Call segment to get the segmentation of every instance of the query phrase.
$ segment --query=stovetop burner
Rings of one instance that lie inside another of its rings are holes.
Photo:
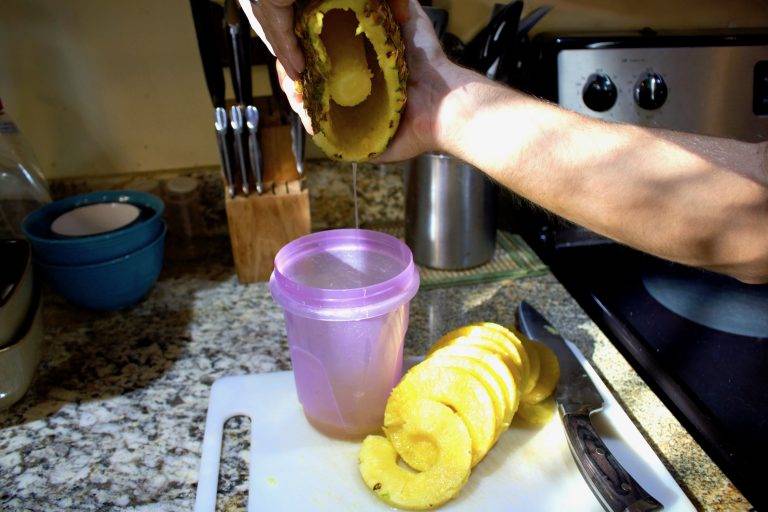
[[[642,278],[646,291],[656,300],[677,315],[712,329],[741,336],[759,338],[768,338],[768,286],[747,285],[725,276],[664,262],[655,262],[649,265]]]

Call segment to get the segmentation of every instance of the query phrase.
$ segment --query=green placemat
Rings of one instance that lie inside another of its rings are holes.
[[[430,289],[444,287],[479,284],[546,274],[548,270],[546,266],[520,236],[502,231],[498,231],[494,255],[488,263],[471,269],[458,271],[437,270],[419,266],[421,282],[420,289]],[[402,228],[381,229],[381,230],[403,239]]]

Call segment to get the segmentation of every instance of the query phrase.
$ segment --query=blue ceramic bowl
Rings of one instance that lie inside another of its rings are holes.
[[[29,214],[23,222],[22,229],[32,246],[35,261],[46,265],[75,266],[105,262],[132,253],[145,247],[157,238],[163,230],[162,218],[165,207],[161,199],[151,194],[135,191],[119,190],[96,192],[70,197],[50,203]],[[137,206],[141,212],[137,220],[123,228],[105,233],[90,236],[76,237],[63,237],[52,232],[51,225],[59,216],[71,210],[82,206],[106,202],[125,202]]]
[[[162,268],[166,230],[165,224],[161,221],[161,234],[147,246],[137,251],[110,261],[96,264],[76,266],[64,266],[48,265],[37,261],[37,266],[42,276],[53,288],[58,293],[74,305],[93,310],[110,311],[126,308],[139,302],[153,288]]]

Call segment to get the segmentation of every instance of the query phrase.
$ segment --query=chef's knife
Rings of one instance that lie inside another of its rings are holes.
[[[663,506],[640,486],[619,463],[603,442],[590,421],[590,414],[603,408],[603,399],[583,367],[558,332],[542,315],[526,302],[522,302],[518,310],[518,320],[520,329],[527,337],[542,342],[555,352],[560,365],[560,380],[555,395],[571,453],[580,471],[604,509],[611,512],[635,512],[659,510]]]
[[[230,45],[230,60],[229,64],[236,105],[231,108],[231,121],[235,136],[235,148],[240,169],[241,189],[244,195],[248,196],[250,192],[249,174],[251,174],[248,160],[246,156],[249,142],[246,137],[244,118],[245,106],[252,104],[252,88],[250,46],[250,30],[248,22],[244,18],[236,4],[236,0],[225,0],[225,19]]]
[[[224,75],[221,65],[218,42],[222,34],[221,19],[221,6],[208,0],[190,0],[191,8],[206,82],[214,109],[214,121],[223,174],[227,193],[230,197],[234,197],[234,175],[232,171],[232,154],[233,138],[229,130],[225,105],[225,86]]]
[[[204,74],[210,97],[214,107],[225,107],[225,81],[220,59],[218,41],[221,36],[221,7],[209,0],[189,0],[193,17]],[[218,18],[219,24],[215,24]]]
[[[235,136],[235,150],[237,157],[238,164],[240,169],[242,183],[241,188],[242,192],[247,197],[250,193],[250,188],[248,176],[249,163],[246,157],[246,151],[243,144],[244,136],[244,110],[242,105],[232,105],[230,112],[231,125]]]
[[[504,60],[504,56],[511,46],[514,46],[517,35],[519,22],[523,7],[523,2],[518,0],[503,6],[492,19],[488,27],[489,31],[488,36],[481,50],[479,62],[480,71],[485,73],[488,78],[495,80],[499,74],[505,72],[500,69]]]
[[[244,23],[235,0],[225,0],[225,18],[231,51],[230,62],[230,68],[233,88],[235,95],[236,103],[248,105],[252,103],[252,88],[250,46],[250,29],[248,23]]]
[[[255,185],[258,194],[263,194],[262,157],[258,140],[258,130],[260,118],[258,109],[252,105],[246,107],[246,123],[249,134],[249,153],[251,166],[255,174]]]
[[[234,183],[234,179],[228,141],[228,129],[229,127],[226,110],[221,107],[216,107],[214,119],[217,136],[218,147],[222,164],[222,168],[226,184],[226,189],[230,198],[235,197]]]

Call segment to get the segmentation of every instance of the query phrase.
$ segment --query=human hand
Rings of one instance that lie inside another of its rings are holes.
[[[451,77],[460,69],[447,58],[436,35],[431,21],[417,0],[410,0],[410,16],[407,22],[401,25],[409,73],[406,107],[397,132],[386,151],[375,160],[379,162],[390,162],[407,160],[427,151],[439,149],[438,132],[438,114],[441,105],[451,90],[449,83],[455,82]]]
[[[260,37],[270,51],[283,65],[285,70],[292,79],[298,80],[305,66],[304,57],[294,33],[294,9],[293,4],[295,0],[239,0],[240,4],[256,34]]]
[[[388,0],[400,20],[404,15],[408,18],[401,26],[409,70],[408,98],[398,131],[387,150],[376,161],[387,162],[407,160],[426,151],[441,149],[441,145],[438,141],[438,113],[445,98],[457,84],[456,76],[463,70],[450,62],[445,55],[437,38],[429,18],[416,0]],[[286,95],[293,110],[299,114],[308,133],[313,136],[312,124],[304,107],[302,95],[298,92],[295,81],[300,78],[300,72],[293,74],[284,64],[287,60],[278,58],[276,65],[280,85]],[[261,27],[249,5],[249,0],[239,0],[244,3],[253,27]],[[282,2],[290,4],[290,0],[260,0],[260,2]],[[258,28],[257,32],[264,34],[264,30]],[[279,56],[282,50],[276,50]]]

